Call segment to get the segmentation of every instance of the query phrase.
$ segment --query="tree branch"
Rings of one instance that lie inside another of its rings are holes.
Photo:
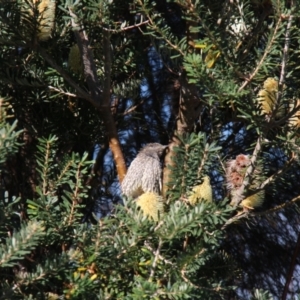
[[[274,181],[275,179],[286,172],[292,164],[294,162],[295,158],[294,155],[283,167],[283,168],[279,170],[268,178],[261,184],[257,190],[263,190],[265,187],[267,185]]]
[[[285,208],[292,205],[296,202],[300,200],[300,195],[296,196],[298,197],[295,197],[291,200],[275,207],[265,211],[259,212],[251,212],[247,211],[246,213],[245,211],[239,212],[239,213],[228,220],[226,222],[223,226],[222,229],[224,229],[229,225],[235,222],[240,219],[245,218],[260,216],[267,215],[275,212]]]
[[[90,102],[93,106],[97,107],[98,105],[90,95],[90,94],[77,85],[77,84],[65,70],[57,64],[53,58],[49,55],[45,49],[39,46],[38,49],[40,55],[48,62],[50,66],[56,70],[64,79],[71,86],[75,89],[78,94],[78,97],[82,98]]]
[[[143,21],[139,23],[129,26],[118,29],[106,29],[104,28],[103,30],[113,33],[117,33],[122,32],[136,28],[140,27],[149,23],[149,20],[145,20],[147,21]]]
[[[84,75],[91,94],[91,98],[95,106],[98,110],[103,121],[106,132],[109,142],[109,146],[113,154],[119,179],[121,183],[126,173],[126,166],[118,136],[116,125],[110,108],[111,92],[111,58],[110,39],[110,35],[108,31],[103,30],[104,67],[104,74],[105,74],[103,91],[101,90],[99,81],[97,77],[96,66],[94,62],[93,55],[89,45],[88,37],[84,29],[78,22],[77,17],[69,6],[69,10],[71,18],[71,22],[73,29],[80,51],[84,68]]]
[[[75,93],[66,92],[61,89],[51,86],[48,86],[48,89],[54,91],[58,92],[60,94],[71,97],[75,98],[79,97],[80,99],[80,95],[74,94]]]

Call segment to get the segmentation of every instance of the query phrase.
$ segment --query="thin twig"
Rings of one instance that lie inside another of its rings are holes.
[[[135,110],[141,105],[144,103],[144,100],[141,101],[137,104],[131,107],[121,114],[123,116],[127,115],[134,111]]]
[[[283,168],[279,170],[268,178],[261,184],[257,190],[257,191],[262,190],[266,187],[265,186],[269,184],[275,180],[278,176],[283,174],[287,171],[294,161],[295,159],[294,155],[283,167]]]
[[[223,162],[220,156],[217,154],[217,157],[221,166],[224,173],[226,173],[226,167]]]
[[[135,28],[141,27],[141,26],[149,23],[149,20],[145,20],[147,21],[140,22],[140,23],[129,26],[123,28],[117,29],[111,29],[103,28],[104,30],[109,32],[112,33],[117,33],[129,30]]]
[[[198,289],[200,289],[204,290],[217,292],[223,290],[223,288],[219,286],[213,287],[215,288],[210,288],[202,286],[197,285],[192,282],[188,279],[186,275],[187,271],[186,268],[188,264],[189,263],[185,263],[180,271],[181,275],[181,277],[185,282],[194,287]],[[204,249],[200,249],[198,253],[194,256],[195,258],[198,257],[204,253],[205,253],[206,250]]]
[[[149,14],[145,8],[143,7],[144,5],[142,1],[138,0],[139,5],[141,6],[144,12],[147,17],[149,23],[148,23],[151,28],[156,31],[167,44],[172,48],[177,51],[183,56],[185,55],[185,53],[181,51],[181,50],[178,46],[174,44],[166,37],[163,34],[159,28],[160,27],[157,27],[154,21]],[[144,34],[142,30],[138,27],[140,31]]]
[[[290,14],[285,34],[285,41],[281,66],[281,70],[279,82],[278,87],[278,92],[276,102],[279,107],[281,99],[282,95],[282,92],[286,74],[286,66],[288,58],[289,47],[290,43],[290,35],[293,16],[294,15]]]
[[[158,254],[158,258],[165,263],[171,265],[173,265],[173,263],[162,256],[163,255]],[[147,249],[150,250],[155,256],[155,252],[154,249],[150,246],[148,242],[145,242],[144,244]]]
[[[61,89],[56,88],[52,86],[48,86],[48,89],[54,91],[58,92],[60,94],[67,96],[77,98],[81,96],[73,93],[67,92],[66,92]]]
[[[154,254],[154,258],[151,268],[150,275],[148,281],[152,281],[152,279],[154,276],[155,271],[157,264],[157,263],[159,259],[161,247],[162,247],[163,243],[161,239],[159,239],[159,243],[157,248]]]
[[[69,13],[71,17],[71,21],[72,27],[77,43],[79,47],[83,63],[85,79],[89,88],[92,97],[95,102],[99,105],[103,106],[105,101],[103,101],[103,95],[100,87],[100,83],[97,74],[95,63],[93,58],[93,54],[89,46],[89,40],[87,34],[82,25],[79,21],[77,15],[73,12],[71,7],[69,7]]]
[[[80,97],[87,100],[92,104],[97,107],[97,103],[92,99],[91,95],[81,88],[62,67],[59,66],[55,61],[47,52],[44,48],[40,47],[38,49],[39,53],[51,66],[53,68],[71,85],[77,92],[78,93],[78,97]]]
[[[239,92],[245,88],[252,80],[256,75],[261,67],[265,59],[271,50],[274,41],[281,22],[281,18],[278,18],[278,20],[272,37],[264,52],[264,53],[256,67],[250,76],[246,79],[238,90],[238,92]]]
[[[209,145],[207,144],[206,143],[205,147],[202,157],[200,165],[197,172],[197,178],[199,178],[203,168],[208,157],[208,154],[209,150],[208,152]]]
[[[106,31],[103,31],[103,42],[104,62],[104,76],[103,95],[103,99],[105,104],[110,106],[111,90],[111,69],[112,63],[110,39],[110,33]]]
[[[245,75],[238,71],[236,67],[227,54],[227,50],[226,52],[221,45],[211,32],[209,28],[206,25],[203,20],[199,15],[194,14],[194,17],[201,23],[207,34],[210,39],[216,47],[218,49],[221,51],[222,55],[230,67],[232,67],[235,73],[241,78],[248,80]]]
[[[291,200],[275,207],[265,211],[260,212],[256,212],[244,211],[240,212],[236,215],[228,220],[226,222],[223,226],[222,229],[224,229],[229,225],[235,222],[240,219],[245,218],[247,218],[267,215],[278,211],[283,209],[294,204],[298,201],[300,200],[300,195],[296,196],[298,197],[295,197]]]

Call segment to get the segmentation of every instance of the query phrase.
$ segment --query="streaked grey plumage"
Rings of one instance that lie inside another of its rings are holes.
[[[160,160],[167,146],[162,145],[158,143],[150,143],[145,146],[138,154],[134,160],[133,160],[121,185],[122,191],[125,196],[136,198],[146,192],[152,192],[160,194],[162,186],[162,168]]]

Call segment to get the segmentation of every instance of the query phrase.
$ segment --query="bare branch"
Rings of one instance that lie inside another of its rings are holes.
[[[262,190],[264,189],[266,185],[270,184],[272,182],[281,175],[285,173],[289,168],[291,166],[295,159],[294,155],[283,167],[283,168],[279,170],[275,173],[272,175],[261,184],[257,190]]]
[[[80,51],[83,63],[84,69],[84,75],[90,90],[92,98],[96,101],[99,107],[104,104],[102,92],[100,87],[100,83],[97,77],[97,73],[96,68],[94,61],[92,52],[89,46],[89,42],[88,37],[85,31],[80,24],[77,23],[78,20],[76,15],[73,13],[71,8],[69,6],[69,12],[71,17],[71,22],[73,29]]]
[[[69,7],[69,11],[71,18],[71,22],[73,29],[80,51],[84,68],[84,75],[91,94],[91,98],[95,106],[97,107],[103,121],[109,142],[109,146],[112,152],[116,166],[117,171],[120,183],[122,181],[126,173],[126,166],[124,157],[122,151],[115,122],[112,115],[111,107],[111,60],[110,37],[110,32],[103,30],[103,40],[104,62],[104,74],[105,74],[103,91],[101,88],[100,82],[97,77],[97,72],[95,63],[93,58],[93,54],[89,46],[89,42],[87,34],[81,24],[77,23],[78,19],[74,12],[72,11],[72,7]]]
[[[157,248],[155,252],[154,253],[154,258],[151,268],[150,275],[148,281],[152,281],[157,264],[160,254],[161,246],[162,248],[163,243],[161,239],[159,239],[159,243]]]
[[[291,13],[288,20],[286,31],[285,34],[285,41],[281,66],[281,70],[279,82],[278,87],[277,101],[277,105],[280,105],[281,98],[282,96],[282,92],[286,74],[286,66],[288,58],[289,47],[290,43],[290,35],[293,16]]]
[[[144,103],[144,100],[141,101],[137,104],[131,107],[124,112],[123,111],[122,116],[128,115],[129,114],[135,110],[141,105]]]
[[[123,28],[117,29],[110,29],[102,28],[106,31],[107,31],[111,33],[117,33],[133,29],[133,28],[137,28],[143,26],[141,25],[145,25],[149,23],[149,20],[145,20],[147,21],[140,22],[140,23],[129,26]]]
[[[56,88],[52,86],[48,86],[48,89],[54,91],[58,92],[59,94],[67,96],[76,98],[79,97],[81,96],[73,93],[67,92],[66,92],[61,89]]]
[[[296,204],[294,203],[300,200],[300,195],[296,196],[298,197],[295,197],[291,200],[275,207],[265,211],[260,212],[256,212],[244,211],[240,212],[236,215],[228,220],[227,221],[223,226],[222,229],[224,229],[229,225],[243,218],[249,218],[266,215],[276,212],[283,209],[287,207]]]

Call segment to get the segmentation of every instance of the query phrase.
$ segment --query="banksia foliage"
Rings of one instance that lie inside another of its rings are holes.
[[[245,178],[245,174],[249,165],[251,163],[249,155],[240,154],[234,160],[230,160],[227,164],[226,175],[226,181],[227,187],[230,192],[231,198],[231,205],[236,206],[240,205],[244,208],[248,209],[252,209],[261,206],[263,202],[264,198],[264,191],[260,191],[255,193],[255,191],[259,186],[259,176],[261,176],[261,168],[257,165],[252,175],[248,190],[244,191],[242,186]]]
[[[75,73],[79,74],[79,75],[83,73],[83,67],[82,60],[79,48],[77,44],[74,44],[70,49],[68,61],[69,68]]]
[[[283,108],[282,106],[278,108],[277,105],[278,86],[278,82],[276,79],[272,78],[267,78],[264,83],[263,87],[264,88],[259,91],[257,100],[262,114],[269,115],[271,115],[274,110],[276,109],[276,117],[278,118],[282,117],[284,113]]]
[[[161,194],[162,182],[162,168],[161,164],[160,159],[166,147],[158,143],[150,143],[143,148],[132,162],[123,181],[121,186],[123,194],[129,197],[137,198],[137,197],[146,192],[152,192],[157,194]]]
[[[194,187],[192,190],[192,191],[187,200],[191,205],[195,205],[196,204],[203,199],[203,200],[212,202],[212,190],[209,176],[205,176],[203,179],[203,183]]]
[[[163,214],[163,201],[162,197],[155,193],[151,192],[147,192],[143,194],[136,200],[136,205],[140,208],[143,213],[143,215],[153,219],[154,221],[158,221],[159,217]]]

